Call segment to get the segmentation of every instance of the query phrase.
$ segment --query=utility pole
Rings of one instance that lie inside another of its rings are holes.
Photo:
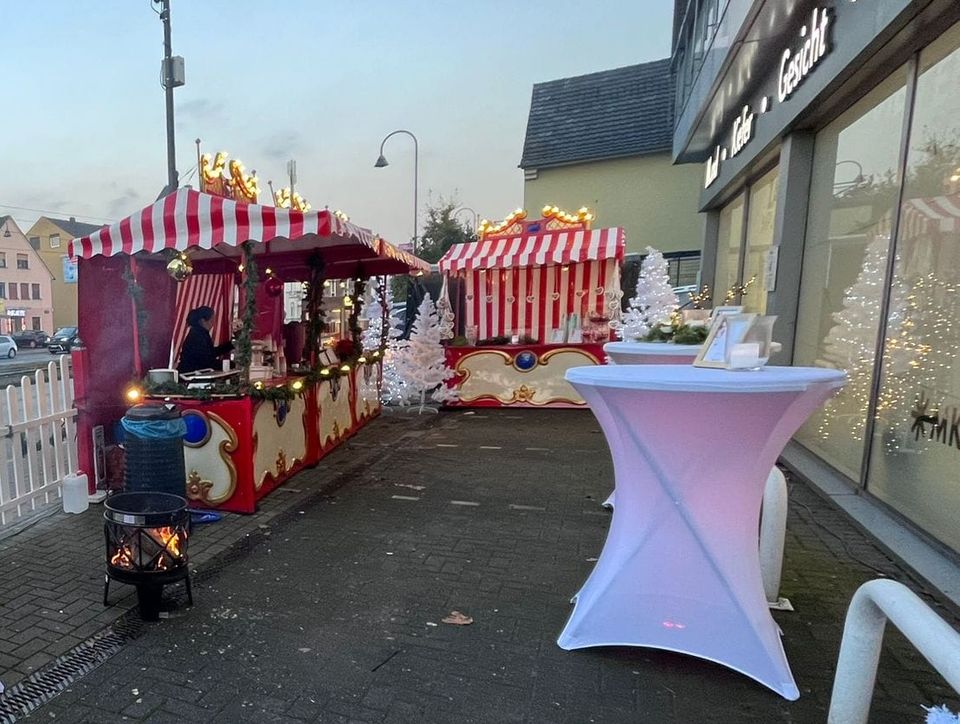
[[[159,2],[161,9],[159,13],[164,32],[164,54],[162,70],[163,85],[165,92],[166,119],[167,156],[168,183],[164,193],[173,193],[179,186],[179,176],[176,168],[174,106],[173,92],[174,88],[184,85],[183,66],[183,58],[172,56],[171,26],[170,17],[170,0],[153,0],[154,3]]]
[[[290,160],[287,165],[287,169],[289,177],[290,189],[290,196],[291,210],[293,207],[293,201],[295,189],[295,184],[297,180],[296,160]]]

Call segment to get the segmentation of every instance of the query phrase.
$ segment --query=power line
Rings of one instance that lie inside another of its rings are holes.
[[[51,214],[59,218],[65,215],[68,217],[91,219],[109,222],[113,222],[115,219],[107,217],[102,217],[91,215],[78,214],[46,209],[42,209],[32,208],[0,203],[0,208],[13,209],[23,211],[34,212],[44,214]]]

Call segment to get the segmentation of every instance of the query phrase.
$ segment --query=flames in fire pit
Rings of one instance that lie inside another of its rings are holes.
[[[155,528],[142,528],[124,529],[130,535],[127,543],[120,544],[110,558],[110,565],[129,570],[149,570],[152,566],[153,570],[164,571],[184,564],[184,554],[188,534],[186,530],[179,530],[169,526]]]
[[[133,492],[114,495],[106,503],[104,531],[106,542],[106,572],[103,604],[107,605],[110,579],[136,586],[142,618],[153,621],[158,617],[162,588],[166,584],[185,579],[189,602],[192,603],[188,567],[187,548],[190,521],[185,499],[168,493]]]

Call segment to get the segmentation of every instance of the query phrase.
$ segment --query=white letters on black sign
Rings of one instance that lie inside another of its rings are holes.
[[[827,52],[827,36],[829,19],[827,9],[813,9],[810,25],[801,27],[800,36],[806,38],[801,46],[795,52],[785,48],[781,56],[778,84],[778,98],[781,103],[789,97]]]

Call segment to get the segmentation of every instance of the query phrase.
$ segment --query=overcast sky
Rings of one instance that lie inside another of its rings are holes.
[[[390,167],[373,169],[382,138],[393,129],[407,128],[420,139],[420,214],[431,196],[453,196],[483,217],[501,217],[522,203],[522,172],[518,169],[532,83],[667,57],[673,4],[667,0],[294,0],[283,3],[248,0],[172,0],[173,52],[185,58],[187,84],[176,91],[177,164],[184,181],[196,166],[195,138],[202,138],[205,151],[227,150],[257,172],[268,204],[267,180],[283,186],[287,158],[297,159],[300,191],[316,207],[342,208],[352,220],[398,242],[412,235],[413,148],[407,136],[393,136],[384,148]],[[11,213],[25,231],[39,214],[12,206],[93,222],[117,220],[153,201],[166,182],[164,101],[160,81],[162,27],[148,0],[35,0],[18,3],[2,0],[0,11],[3,106],[0,116],[0,214]]]

